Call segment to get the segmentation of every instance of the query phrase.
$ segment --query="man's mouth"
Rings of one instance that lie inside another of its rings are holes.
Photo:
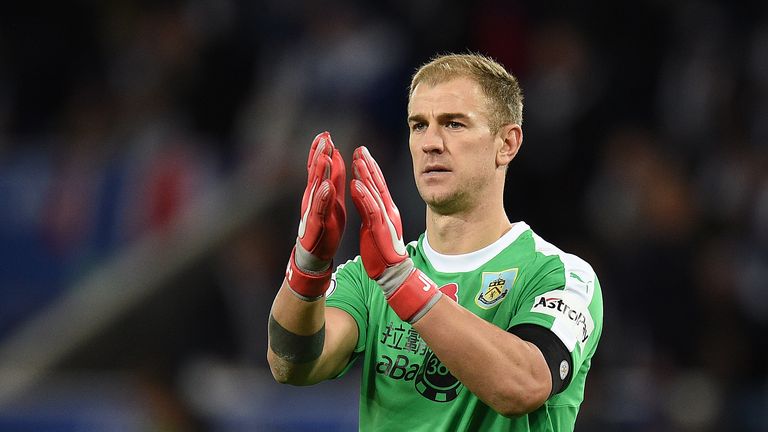
[[[423,173],[427,174],[431,174],[446,173],[452,171],[446,167],[442,165],[428,165],[424,168]]]

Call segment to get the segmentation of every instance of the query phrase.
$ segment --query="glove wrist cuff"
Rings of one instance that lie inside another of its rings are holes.
[[[401,319],[413,324],[431,309],[441,296],[442,294],[435,283],[421,271],[417,269],[413,269],[404,281],[391,295],[387,296],[387,301],[391,307]]]
[[[403,284],[413,271],[414,267],[413,262],[411,258],[407,258],[399,263],[386,269],[376,281],[384,293],[385,297],[388,298]]]
[[[297,239],[293,253],[294,255],[294,261],[299,269],[301,269],[303,273],[310,274],[318,274],[324,272],[331,267],[332,260],[325,260],[318,258],[306,249],[303,246],[299,240]]]
[[[330,265],[324,271],[318,272],[308,272],[301,269],[296,263],[296,248],[293,249],[286,271],[286,277],[287,285],[296,296],[305,301],[315,301],[322,298],[329,286],[332,273],[332,266]]]

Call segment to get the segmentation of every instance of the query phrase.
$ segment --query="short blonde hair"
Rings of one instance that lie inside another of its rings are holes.
[[[470,53],[468,54],[451,54],[439,55],[420,67],[413,76],[409,89],[409,102],[416,86],[423,83],[432,86],[461,77],[466,77],[472,79],[478,83],[488,100],[489,116],[489,125],[492,132],[496,133],[503,124],[515,124],[522,125],[523,94],[517,79],[501,65],[491,58],[480,54]]]

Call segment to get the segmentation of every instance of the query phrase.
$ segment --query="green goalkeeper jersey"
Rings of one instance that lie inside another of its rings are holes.
[[[481,401],[450,373],[411,326],[402,320],[389,308],[378,285],[367,276],[359,256],[337,268],[326,296],[328,306],[343,309],[357,321],[359,336],[352,359],[342,374],[347,371],[356,358],[363,358],[360,403],[360,429],[366,431],[573,431],[578,409],[583,399],[586,376],[602,330],[602,297],[599,283],[591,266],[576,256],[565,253],[539,237],[523,222],[519,222],[496,242],[478,251],[461,255],[441,255],[430,248],[425,235],[406,246],[414,264],[436,283],[444,294],[481,318],[505,330],[521,324],[533,324],[546,327],[559,337],[572,356],[571,378],[566,388],[549,398],[543,406],[529,414],[513,418],[504,417]],[[499,364],[477,364],[490,375],[501,369]],[[562,363],[561,377],[568,374],[568,364]]]

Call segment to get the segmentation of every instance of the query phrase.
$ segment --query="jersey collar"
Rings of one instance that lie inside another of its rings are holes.
[[[520,221],[513,224],[512,228],[497,240],[493,243],[479,250],[465,254],[447,255],[436,252],[429,244],[426,232],[423,237],[422,246],[426,257],[435,270],[444,273],[450,273],[467,272],[475,270],[492,259],[513,242],[524,232],[531,228],[524,222]]]

